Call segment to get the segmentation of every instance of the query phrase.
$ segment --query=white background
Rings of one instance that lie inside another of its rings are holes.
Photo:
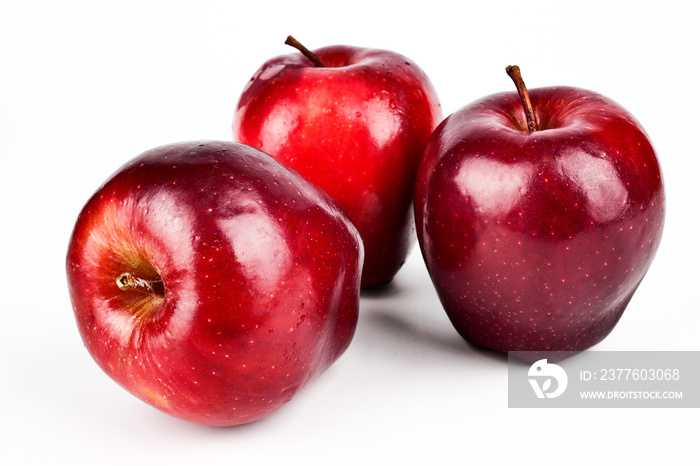
[[[433,79],[446,115],[484,95],[513,88],[503,67],[518,63],[529,87],[565,84],[593,89],[619,102],[640,120],[655,144],[665,176],[668,204],[666,227],[657,259],[619,324],[597,350],[700,350],[700,311],[697,299],[699,250],[697,246],[699,62],[695,15],[689,1],[581,1],[384,2],[358,0],[342,2],[199,1],[60,1],[4,2],[0,12],[0,196],[2,207],[0,362],[0,463],[7,464],[278,464],[478,464],[543,464],[556,459],[569,463],[688,464],[682,457],[696,453],[698,411],[693,409],[508,409],[507,404],[507,366],[505,358],[467,346],[451,327],[437,299],[417,247],[391,287],[382,295],[363,295],[360,322],[352,346],[332,368],[284,408],[260,422],[237,428],[205,428],[172,418],[135,399],[103,374],[84,349],[74,322],[65,280],[64,263],[69,235],[81,206],[110,174],[131,157],[160,144],[195,139],[229,139],[231,119],[238,96],[253,72],[269,57],[292,52],[282,41],[291,33],[311,48],[344,44],[390,49],[411,57]]]

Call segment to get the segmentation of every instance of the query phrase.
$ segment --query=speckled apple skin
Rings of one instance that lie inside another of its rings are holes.
[[[296,170],[333,196],[359,229],[365,247],[362,286],[366,288],[379,287],[391,281],[404,262],[416,239],[412,206],[415,174],[427,140],[443,117],[438,97],[426,74],[408,58],[390,51],[344,46],[328,46],[313,51],[326,66],[316,68],[299,52],[270,59],[255,73],[241,95],[233,121],[233,136],[235,140],[260,148]]]
[[[167,145],[145,152],[122,167],[92,196],[80,213],[70,240],[66,263],[69,289],[80,334],[89,353],[108,375],[138,398],[169,414],[188,421],[215,426],[231,426],[255,421],[277,410],[326,369],[346,350],[354,334],[358,316],[362,247],[358,231],[332,198],[264,153],[242,144],[207,141]],[[162,279],[164,295],[119,290],[115,278],[126,272],[147,280]]]
[[[441,301],[455,329],[470,343],[499,351],[581,351],[603,340],[617,323],[653,260],[662,235],[665,201],[661,170],[652,145],[638,122],[620,105],[592,91],[567,87],[532,89],[530,95],[539,124],[536,132],[528,133],[521,101],[515,92],[496,94],[470,104],[447,118],[432,135],[418,171],[415,198],[417,231],[424,260]]]

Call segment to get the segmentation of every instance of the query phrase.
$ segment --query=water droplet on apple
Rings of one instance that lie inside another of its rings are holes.
[[[362,116],[361,111],[360,113],[359,111],[355,113],[355,116],[359,118],[360,117]]]

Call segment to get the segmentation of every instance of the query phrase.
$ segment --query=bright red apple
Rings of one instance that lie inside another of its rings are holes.
[[[432,135],[419,168],[415,196],[417,230],[424,259],[443,306],[457,331],[470,343],[500,351],[581,351],[599,342],[614,328],[650,265],[661,239],[665,200],[660,167],[650,141],[638,122],[622,106],[594,92],[570,87],[537,88],[528,93],[516,66],[508,69],[521,92],[494,94],[464,107],[447,118]]]
[[[79,331],[90,354],[109,376],[140,399],[169,414],[196,423],[219,426],[235,425],[258,420],[281,407],[342,354],[352,339],[357,322],[362,255],[361,239],[351,221],[332,198],[264,153],[245,145],[223,142],[191,142],[160,147],[143,153],[120,169],[90,199],[78,217],[67,254],[68,283]]]
[[[233,125],[234,139],[261,149],[294,168],[333,196],[357,226],[366,247],[362,287],[377,287],[390,282],[405,260],[415,240],[413,216],[411,207],[416,169],[428,138],[441,119],[441,111],[435,91],[424,72],[404,56],[388,51],[342,46],[330,46],[310,52],[291,38],[287,42],[303,51],[270,59],[255,73],[240,97]]]

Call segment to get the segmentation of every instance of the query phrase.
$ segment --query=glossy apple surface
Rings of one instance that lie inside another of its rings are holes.
[[[316,67],[300,52],[269,59],[255,74],[241,95],[233,123],[234,139],[259,148],[294,168],[333,196],[348,214],[359,230],[365,246],[365,258],[362,287],[376,287],[388,283],[400,268],[415,241],[412,200],[416,169],[428,138],[441,119],[441,111],[436,94],[426,75],[409,59],[393,52],[344,46],[330,46],[313,51],[325,67]]]
[[[595,92],[567,87],[533,89],[530,94],[538,124],[535,132],[528,132],[523,106],[517,92],[496,94],[470,104],[447,118],[432,136],[418,172],[415,199],[419,243],[432,280],[448,316],[458,332],[470,343],[500,351],[580,351],[599,343],[617,323],[649,267],[660,242],[665,208],[665,199],[660,168],[650,141],[638,122],[621,106]]]
[[[140,399],[169,414],[196,423],[221,426],[252,422],[278,409],[343,353],[352,339],[357,321],[362,254],[361,239],[348,217],[329,196],[264,153],[245,145],[223,142],[194,142],[164,146],[145,152],[122,167],[88,201],[77,220],[67,254],[68,284],[79,331],[90,354],[109,376]]]

